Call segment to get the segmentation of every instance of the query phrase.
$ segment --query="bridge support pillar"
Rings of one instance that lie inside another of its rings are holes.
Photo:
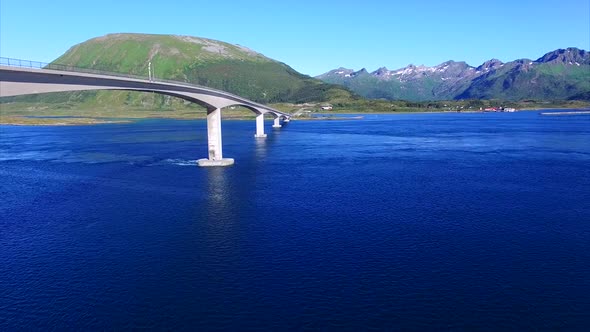
[[[272,127],[275,128],[280,128],[283,126],[280,123],[280,117],[276,117],[274,120],[274,123]]]
[[[263,138],[268,136],[264,133],[264,115],[265,114],[261,113],[256,116],[256,132],[255,137],[258,138]]]
[[[197,161],[198,165],[203,167],[212,166],[228,166],[234,164],[234,159],[230,158],[222,158],[222,144],[221,121],[221,109],[217,108],[212,108],[207,110],[207,122],[208,144],[208,159],[200,159]]]

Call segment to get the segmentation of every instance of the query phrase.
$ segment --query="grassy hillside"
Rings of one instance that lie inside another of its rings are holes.
[[[350,97],[350,92],[339,86],[327,84],[321,81],[299,73],[285,64],[266,57],[261,54],[241,46],[203,38],[184,36],[136,34],[112,34],[89,40],[73,47],[52,63],[148,77],[148,62],[152,64],[154,78],[174,80],[198,84],[227,91],[261,103],[290,102],[318,102],[329,101],[333,98]],[[35,103],[54,108],[89,109],[111,108],[130,109],[173,109],[194,107],[181,100],[150,93],[110,91],[90,91],[85,92],[57,93],[4,99],[3,102],[20,102]]]

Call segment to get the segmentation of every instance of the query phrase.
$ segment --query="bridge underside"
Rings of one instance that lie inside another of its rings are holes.
[[[208,88],[191,86],[180,84],[165,83],[88,74],[42,70],[0,67],[0,97],[25,95],[56,92],[82,91],[89,90],[121,90],[157,93],[177,97],[204,106],[207,110],[208,158],[198,160],[198,166],[225,166],[233,164],[234,160],[230,158],[223,158],[222,145],[221,116],[221,109],[230,106],[242,106],[256,113],[256,131],[254,136],[258,138],[266,137],[264,130],[264,115],[269,114],[275,119],[272,127],[279,128],[281,119],[288,120],[289,115],[225,92]]]

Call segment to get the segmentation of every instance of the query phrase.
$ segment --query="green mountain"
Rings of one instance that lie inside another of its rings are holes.
[[[529,99],[544,100],[559,100],[576,99],[589,100],[590,90],[590,53],[576,48],[568,48],[550,52],[535,61],[524,59],[504,63],[494,58],[477,67],[472,67],[463,62],[448,61],[437,66],[431,67],[410,65],[404,68],[391,71],[384,67],[370,73],[364,69],[359,71],[343,68],[333,70],[317,77],[325,82],[342,85],[367,98],[395,100],[399,99],[415,101],[463,99],[488,99],[521,100]]]
[[[526,59],[518,60],[508,63],[497,69],[475,78],[467,89],[455,98],[460,99],[487,99],[494,98],[512,100],[534,99],[538,100],[549,99],[558,100],[573,99],[587,99],[590,92],[590,52],[572,48],[553,51],[534,61]]]
[[[95,38],[74,46],[52,63],[98,70],[137,75],[148,77],[148,63],[151,62],[154,78],[158,78],[192,83],[227,91],[261,103],[324,101],[350,97],[350,92],[340,86],[332,85],[299,73],[287,65],[269,58],[245,47],[209,39],[188,36],[137,34],[111,34]],[[185,102],[170,97],[145,93],[117,91],[88,91],[84,92],[58,93],[16,98],[12,100],[55,103],[69,103],[71,107],[112,107],[125,106],[140,107],[144,106],[167,108],[177,107]]]

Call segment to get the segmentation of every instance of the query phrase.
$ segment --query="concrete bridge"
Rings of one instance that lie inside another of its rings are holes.
[[[37,62],[0,58],[0,97],[56,92],[91,90],[125,90],[157,93],[181,98],[204,106],[207,110],[208,158],[198,160],[198,166],[225,166],[234,164],[233,158],[223,158],[222,149],[221,116],[222,108],[233,106],[242,106],[256,113],[256,131],[254,136],[258,138],[266,137],[264,130],[264,116],[268,115],[274,118],[273,128],[281,128],[281,120],[289,122],[291,115],[269,107],[223,91],[179,82],[155,80],[110,73],[105,74],[95,71],[50,64],[41,66],[30,65],[26,68],[26,64],[41,64]],[[19,63],[12,64],[10,60]]]

